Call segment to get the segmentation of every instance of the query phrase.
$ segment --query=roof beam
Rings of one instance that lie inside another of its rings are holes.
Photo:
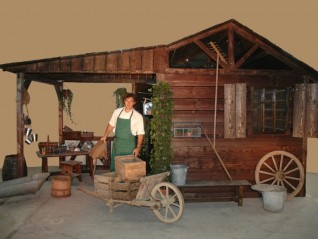
[[[216,62],[217,62],[217,55],[212,52],[208,47],[199,40],[195,40],[194,42],[200,49],[204,51],[205,55],[206,54]],[[219,61],[219,64],[223,67],[221,68],[227,69],[228,67],[228,66],[225,62],[221,61]]]
[[[59,84],[62,82],[67,82],[90,83],[146,83],[155,83],[156,79],[155,74],[93,74],[87,73],[82,74],[78,73],[76,74],[72,73],[66,74],[61,74],[39,73],[26,73],[25,76],[27,78],[38,82],[50,84],[55,85]]]
[[[252,42],[256,43],[257,45],[269,54],[283,62],[292,68],[298,70],[304,71],[304,69],[296,64],[296,63],[292,61],[287,57],[283,54],[278,52],[278,51],[268,44],[265,43],[269,40],[264,39],[266,38],[261,37],[259,38],[263,38],[262,40],[257,37],[254,37],[242,28],[240,28],[237,26],[233,25],[234,30],[240,35],[245,38]],[[283,51],[282,49],[279,50]]]
[[[228,31],[228,54],[227,52],[228,58],[228,63],[231,69],[232,67],[233,69],[234,63],[235,65],[234,50],[235,45],[234,40],[234,31],[232,25],[230,25]]]
[[[235,69],[241,68],[240,67],[253,53],[257,50],[259,46],[256,44],[248,50],[236,63],[234,66],[234,70]]]

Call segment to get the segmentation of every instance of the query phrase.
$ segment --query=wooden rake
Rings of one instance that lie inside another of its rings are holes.
[[[227,175],[230,180],[232,181],[232,179],[229,173],[222,160],[220,156],[216,150],[213,144],[203,128],[201,127],[202,130],[205,136],[210,144],[218,159]]]

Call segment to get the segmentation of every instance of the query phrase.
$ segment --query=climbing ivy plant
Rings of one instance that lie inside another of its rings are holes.
[[[149,90],[153,93],[151,98],[153,106],[152,110],[153,116],[150,123],[151,127],[150,132],[151,142],[153,145],[151,152],[150,165],[152,174],[155,174],[171,170],[170,169],[170,165],[172,161],[172,150],[171,146],[172,134],[172,115],[173,109],[172,92],[170,86],[167,82],[160,82],[152,86],[153,87]]]
[[[121,88],[117,88],[113,93],[113,96],[115,96],[115,100],[116,108],[124,107],[124,103],[123,100],[125,96],[127,93],[127,92],[126,88],[122,87]]]

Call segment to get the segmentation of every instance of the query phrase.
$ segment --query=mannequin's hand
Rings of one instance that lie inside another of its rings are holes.
[[[133,152],[133,153],[135,156],[139,156],[140,150],[139,148],[135,148]]]
[[[105,143],[107,138],[107,137],[108,136],[104,136],[99,139]]]

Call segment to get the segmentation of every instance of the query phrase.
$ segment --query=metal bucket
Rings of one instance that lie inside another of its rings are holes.
[[[186,184],[186,179],[188,166],[186,165],[177,164],[175,165],[170,165],[171,171],[172,183],[178,186],[181,186]]]
[[[284,202],[286,198],[287,193],[287,189],[285,187],[276,185],[262,184],[257,184],[259,185],[254,185],[253,184],[252,189],[259,191],[262,193],[263,201],[263,206],[265,210],[272,212],[282,212],[284,207]]]

